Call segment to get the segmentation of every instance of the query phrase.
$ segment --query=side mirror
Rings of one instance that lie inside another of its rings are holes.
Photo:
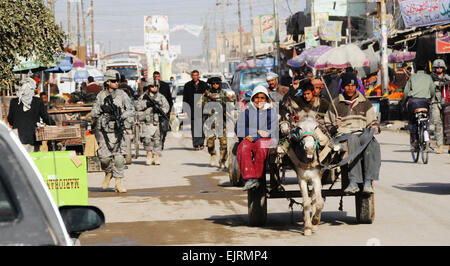
[[[103,212],[98,208],[94,206],[60,206],[59,210],[67,230],[70,235],[79,234],[83,232],[97,229],[102,227],[105,223],[105,218]]]

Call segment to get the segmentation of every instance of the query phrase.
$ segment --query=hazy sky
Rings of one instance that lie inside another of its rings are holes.
[[[127,51],[129,46],[142,46],[144,41],[144,16],[157,15],[168,15],[171,29],[174,25],[188,24],[203,25],[205,18],[210,29],[214,31],[214,16],[217,2],[221,3],[221,0],[144,0],[94,0],[94,15],[95,41],[102,43],[105,53]],[[184,31],[170,33],[171,44],[182,46],[182,55],[192,56],[202,54],[202,45],[204,34],[196,37]],[[224,0],[226,6],[225,11],[225,23],[227,31],[238,31],[237,0]],[[297,11],[305,9],[305,0],[278,0],[278,8],[281,20],[287,18],[291,13],[295,13],[294,7],[297,6]],[[55,9],[57,23],[63,25],[63,29],[67,32],[67,0],[56,0]],[[273,13],[273,0],[253,0],[253,16]],[[249,0],[241,0],[241,10],[242,24],[246,31],[250,31]],[[76,7],[77,0],[71,0],[71,22],[72,34],[76,33],[77,18]],[[222,22],[222,8],[219,4],[216,16],[217,28],[220,33]],[[86,35],[90,44],[90,18],[86,18]],[[90,6],[91,0],[84,0],[85,13]],[[82,30],[81,14],[80,12],[80,27]]]

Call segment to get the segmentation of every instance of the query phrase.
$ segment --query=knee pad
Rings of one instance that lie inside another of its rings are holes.
[[[115,156],[114,158],[114,162],[117,169],[123,169],[125,165],[125,158],[122,156]]]
[[[111,162],[111,159],[113,158],[108,157],[106,158],[100,158],[100,161],[102,170],[106,170],[109,166]]]

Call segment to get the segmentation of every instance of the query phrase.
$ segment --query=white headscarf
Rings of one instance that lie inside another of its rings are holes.
[[[261,85],[258,85],[258,86],[254,88],[252,92],[251,101],[248,103],[252,108],[257,109],[253,101],[254,95],[255,97],[258,93],[262,93],[266,95],[267,99],[267,101],[262,109],[264,110],[273,107],[267,88]]]
[[[34,91],[36,87],[36,82],[31,78],[24,78],[24,79],[20,81],[19,88],[16,94],[19,98],[19,104],[23,102],[23,108],[24,112],[30,110],[33,97],[35,93]]]

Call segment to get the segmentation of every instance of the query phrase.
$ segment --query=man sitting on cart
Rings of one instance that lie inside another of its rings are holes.
[[[348,157],[350,157],[348,164],[348,170],[349,186],[343,191],[347,193],[355,193],[359,191],[359,184],[364,182],[363,192],[368,193],[373,193],[372,180],[379,180],[379,172],[381,165],[381,159],[380,146],[374,137],[374,134],[379,134],[380,128],[375,109],[369,100],[362,95],[357,89],[358,83],[355,73],[346,73],[341,78],[342,86],[344,89],[344,93],[335,98],[325,116],[325,124],[335,143],[347,142],[348,148]],[[336,145],[336,147],[342,147],[343,145]]]
[[[237,158],[240,170],[243,178],[246,182],[243,190],[247,190],[257,188],[260,183],[259,179],[263,176],[264,164],[269,148],[276,147],[278,139],[278,115],[276,110],[272,105],[267,89],[263,86],[258,86],[252,91],[251,101],[247,104],[247,108],[240,115],[237,121],[235,130],[240,142],[237,152]]]

